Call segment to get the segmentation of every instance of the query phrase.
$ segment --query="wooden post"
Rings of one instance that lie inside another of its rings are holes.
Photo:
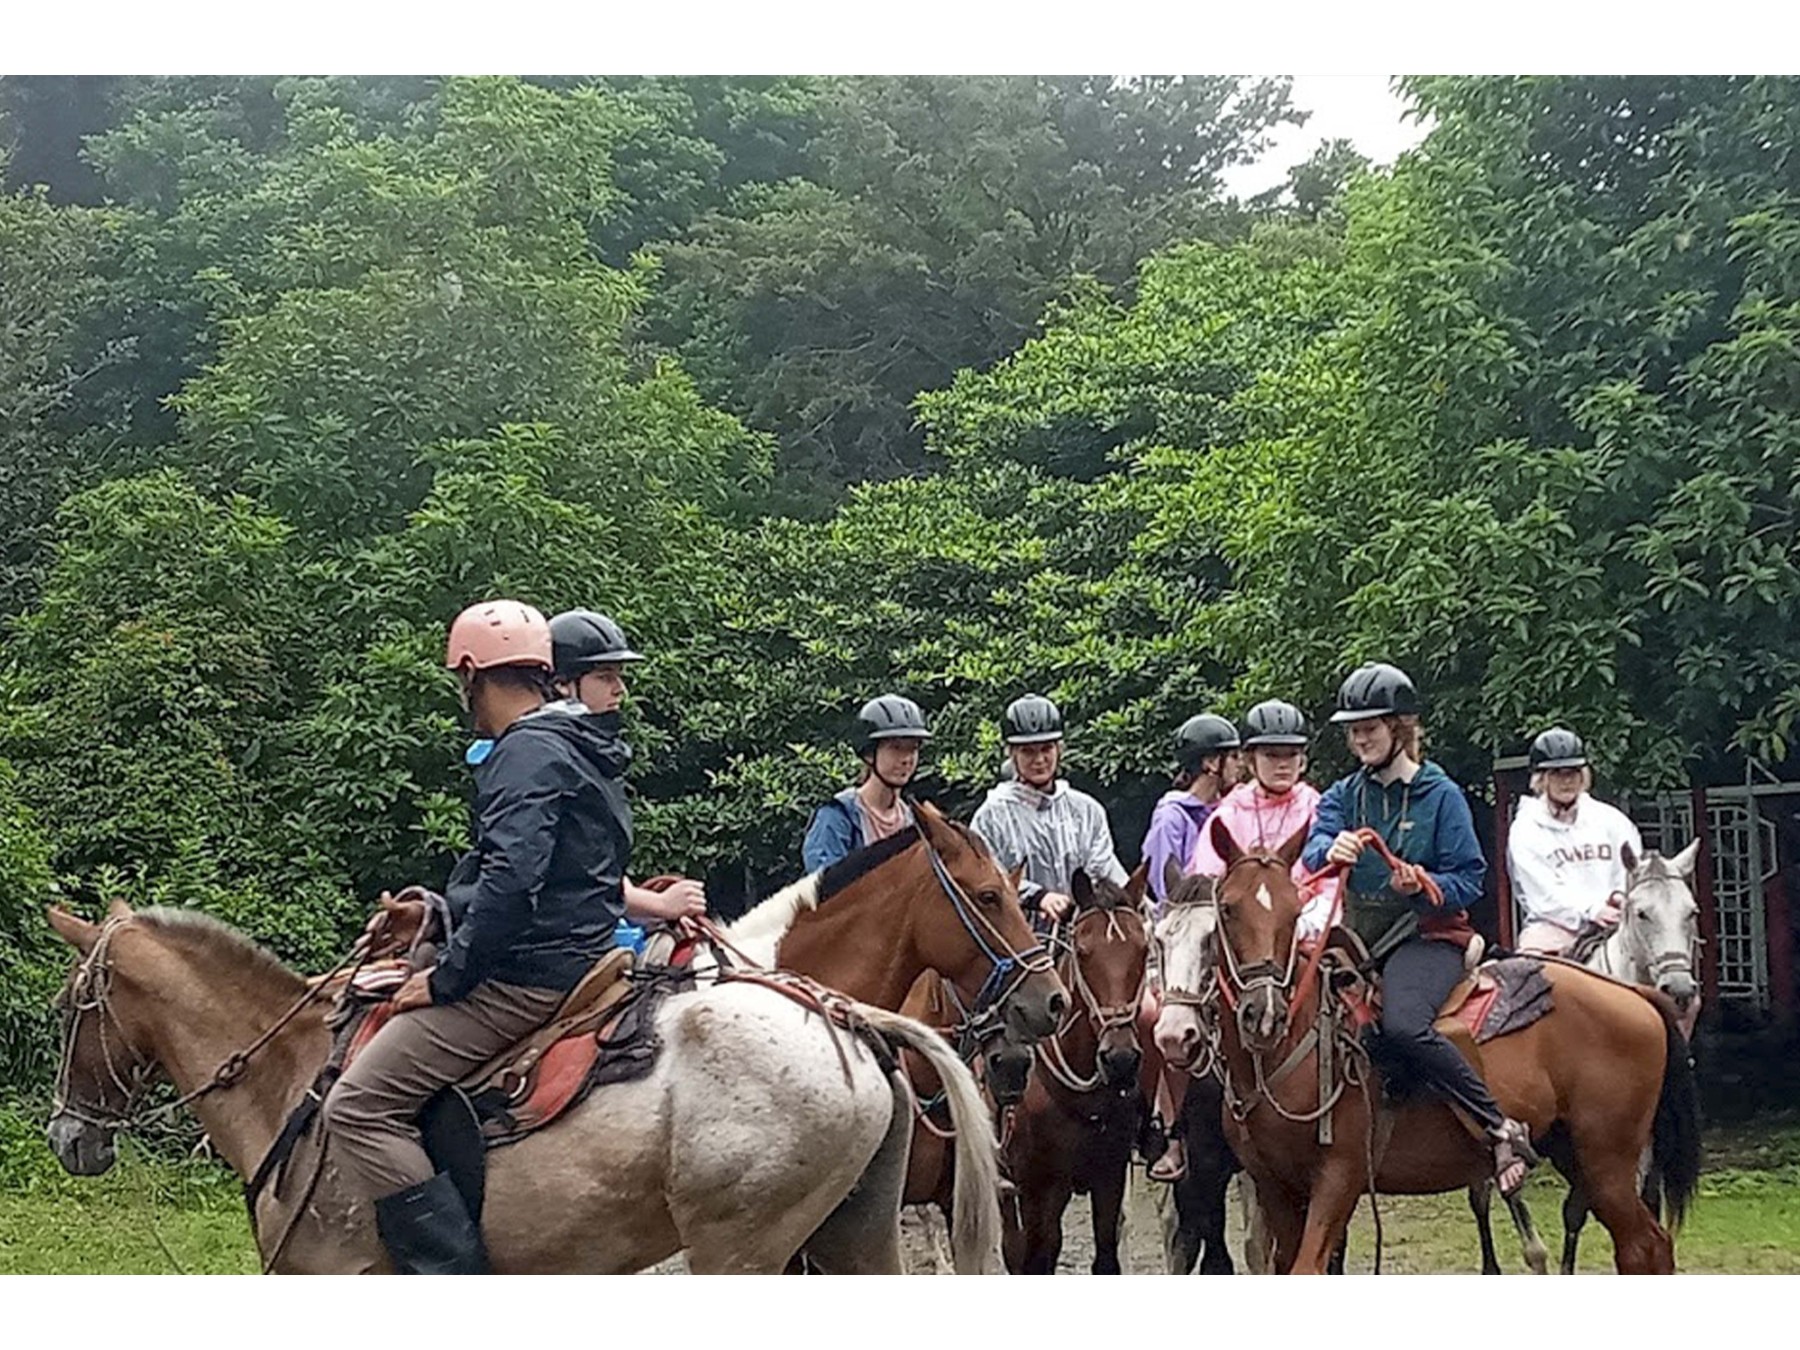
[[[1718,1007],[1718,929],[1714,887],[1713,850],[1705,784],[1695,783],[1691,789],[1692,812],[1699,845],[1695,869],[1696,891],[1702,947],[1702,982],[1705,1009],[1716,1012]]]
[[[1496,893],[1498,906],[1497,920],[1500,945],[1508,950],[1514,946],[1516,935],[1514,931],[1514,906],[1507,863],[1511,808],[1513,794],[1503,771],[1496,767],[1493,774],[1495,793],[1494,820]]]
[[[1767,971],[1773,1009],[1783,1021],[1791,1021],[1796,1012],[1797,996],[1794,980],[1789,902],[1785,890],[1783,873],[1778,869],[1764,884],[1765,934],[1767,945]]]

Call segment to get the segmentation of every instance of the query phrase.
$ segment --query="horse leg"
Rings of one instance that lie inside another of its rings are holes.
[[[884,1140],[855,1187],[807,1241],[804,1252],[814,1270],[830,1274],[903,1274],[900,1241],[900,1212],[908,1171],[914,1124],[911,1093],[897,1073],[890,1080],[894,1098],[894,1113]]]
[[[1562,1211],[1564,1235],[1560,1272],[1566,1275],[1576,1274],[1579,1239],[1590,1211],[1581,1183],[1577,1181],[1572,1183],[1563,1203]]]
[[[1190,1163],[1189,1173],[1168,1188],[1168,1197],[1158,1197],[1158,1206],[1163,1212],[1166,1273],[1177,1275],[1191,1274],[1200,1257],[1204,1240],[1198,1215],[1203,1201],[1199,1193],[1204,1183]]]
[[[1648,1273],[1653,1274],[1673,1273],[1673,1247],[1670,1238],[1645,1205],[1639,1191],[1638,1162],[1636,1157],[1620,1159],[1616,1146],[1609,1151],[1604,1140],[1585,1139],[1578,1129],[1575,1138],[1588,1205],[1613,1237],[1616,1270],[1622,1274]],[[1573,1256],[1573,1244],[1565,1238],[1565,1263]]]
[[[1265,1183],[1246,1191],[1254,1213],[1260,1216],[1260,1235],[1250,1243],[1251,1250],[1262,1252],[1265,1272],[1284,1274],[1291,1270],[1300,1249],[1307,1222],[1307,1209],[1304,1199],[1272,1183]]]
[[[1114,1275],[1122,1273],[1119,1255],[1120,1218],[1124,1199],[1129,1155],[1121,1154],[1116,1160],[1110,1159],[1098,1169],[1090,1193],[1090,1205],[1095,1254],[1091,1269],[1094,1275]]]
[[[1340,1147],[1325,1157],[1314,1179],[1311,1193],[1307,1202],[1303,1236],[1290,1273],[1322,1274],[1327,1272],[1332,1258],[1343,1244],[1350,1218],[1364,1189],[1366,1166],[1360,1157],[1353,1157],[1348,1149]]]
[[[1535,1274],[1542,1275],[1547,1274],[1548,1253],[1547,1248],[1537,1231],[1521,1190],[1504,1199],[1520,1239],[1523,1257],[1529,1269]]]
[[[1059,1178],[1046,1184],[1042,1178],[1034,1178],[1031,1183],[1021,1183],[1018,1199],[1021,1217],[1021,1231],[1018,1258],[1009,1262],[1016,1274],[1055,1274],[1062,1243],[1062,1218],[1072,1194],[1070,1182]]]
[[[1467,1192],[1468,1203],[1477,1227],[1481,1256],[1481,1274],[1486,1275],[1498,1275],[1502,1273],[1497,1257],[1491,1226],[1490,1210],[1494,1186],[1491,1180],[1484,1179],[1469,1186]]]
[[[1247,1172],[1240,1172],[1238,1176],[1239,1186],[1239,1201],[1245,1228],[1244,1253],[1246,1266],[1252,1274],[1263,1275],[1283,1269],[1275,1261],[1275,1237],[1266,1208],[1261,1202],[1256,1184]],[[1295,1248],[1298,1240],[1296,1233]]]
[[[1198,1194],[1197,1231],[1205,1247],[1199,1270],[1206,1275],[1230,1275],[1235,1272],[1226,1237],[1226,1193],[1230,1177],[1230,1170],[1222,1164],[1223,1160],[1215,1156],[1207,1158],[1195,1171],[1199,1183]],[[1190,1168],[1194,1168],[1194,1162],[1190,1158]]]

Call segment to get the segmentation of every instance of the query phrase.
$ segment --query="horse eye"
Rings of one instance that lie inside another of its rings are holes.
[[[995,906],[999,904],[1001,898],[999,892],[992,890],[983,890],[977,896],[977,902],[984,906]]]

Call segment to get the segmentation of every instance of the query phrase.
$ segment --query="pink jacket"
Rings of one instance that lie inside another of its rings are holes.
[[[1282,797],[1271,797],[1254,783],[1243,783],[1235,787],[1220,800],[1203,829],[1188,869],[1190,873],[1217,877],[1224,874],[1226,866],[1212,845],[1211,834],[1214,821],[1221,821],[1243,849],[1277,849],[1293,834],[1310,830],[1320,797],[1319,790],[1302,781]],[[1331,911],[1337,884],[1336,876],[1324,881],[1301,913],[1298,928],[1303,941],[1322,933]],[[1297,883],[1306,875],[1307,868],[1297,860],[1291,872]]]

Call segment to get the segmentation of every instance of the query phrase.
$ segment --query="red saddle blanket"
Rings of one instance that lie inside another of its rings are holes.
[[[1541,961],[1528,957],[1509,957],[1485,963],[1453,990],[1436,1016],[1437,1026],[1447,1032],[1457,1027],[1478,1045],[1529,1026],[1552,1010],[1552,993]],[[1356,1025],[1367,1025],[1379,1020],[1379,983],[1368,985],[1352,985],[1342,990],[1342,997]]]

